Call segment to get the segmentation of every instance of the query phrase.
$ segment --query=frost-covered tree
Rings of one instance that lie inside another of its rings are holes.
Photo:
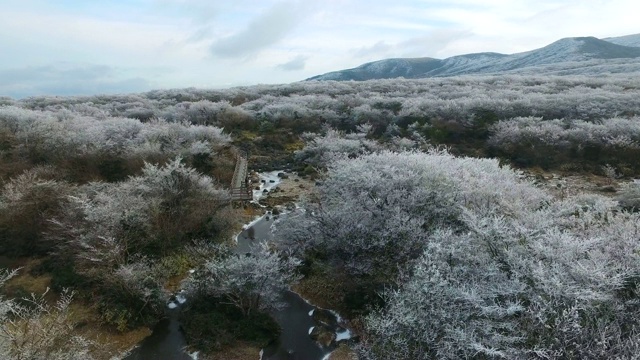
[[[226,230],[228,225],[224,210],[228,202],[228,193],[217,186],[212,178],[201,174],[183,164],[180,157],[163,166],[146,164],[141,175],[116,184],[100,183],[91,183],[80,189],[82,193],[72,198],[66,217],[57,221],[61,228],[69,232],[61,237],[70,237],[75,249],[84,249],[103,257],[119,248],[122,254],[152,253],[157,254],[165,254],[187,239],[205,236],[214,236]],[[118,246],[109,245],[114,241]]]
[[[52,172],[50,168],[42,167],[28,170],[6,182],[0,191],[0,251],[14,255],[24,255],[43,254],[52,250],[56,245],[46,241],[44,235],[51,227],[49,219],[60,214],[67,197],[73,192],[73,187],[66,182],[48,179]]]
[[[621,207],[628,210],[633,211],[640,211],[640,181],[636,181],[634,182],[628,183],[623,186],[617,197]]]
[[[224,303],[228,303],[240,309],[245,316],[249,316],[252,312],[269,310],[283,306],[280,299],[282,294],[294,282],[299,279],[295,269],[301,262],[288,254],[275,252],[265,243],[255,248],[247,255],[233,255],[229,249],[220,248],[220,252],[215,258],[208,261],[203,266],[189,281],[187,287],[192,296],[219,299]]]
[[[37,295],[33,294],[29,297],[19,300],[0,297],[0,356],[4,359],[27,360],[68,360],[95,359],[90,351],[96,344],[88,339],[74,333],[74,324],[70,316],[70,306],[73,296],[72,292],[63,292],[54,306],[50,305],[46,299],[46,294]],[[10,272],[4,271],[0,274],[0,288],[12,277],[16,275],[17,271]]]
[[[178,158],[162,166],[146,164],[141,175],[118,183],[91,183],[79,188],[78,194],[70,198],[63,214],[52,221],[55,226],[48,235],[51,242],[59,244],[55,257],[60,261],[72,262],[75,272],[90,280],[99,295],[99,306],[104,319],[122,331],[129,326],[152,323],[162,311],[166,295],[161,285],[168,275],[158,271],[155,261],[187,246],[193,240],[201,238],[216,239],[224,236],[230,225],[230,220],[227,215],[228,192],[217,187],[212,178],[205,176],[186,166]]]
[[[307,141],[305,147],[301,150],[297,151],[295,155],[296,159],[312,166],[321,168],[324,167],[333,160],[344,157],[353,157],[377,151],[381,148],[375,141],[366,139],[366,133],[359,132],[357,133],[347,134],[334,130],[328,130],[325,135],[321,136],[313,134],[304,134]]]
[[[481,215],[469,210],[462,218],[468,230],[463,232],[439,230],[428,239],[426,249],[407,279],[399,283],[398,288],[385,293],[386,307],[366,318],[367,339],[362,351],[364,358],[432,359],[486,358],[595,359],[607,358],[634,359],[640,348],[638,337],[640,327],[639,288],[636,280],[639,272],[637,236],[640,230],[637,215],[615,212],[615,202],[602,198],[583,196],[507,217]]]
[[[389,286],[382,292],[385,306],[365,317],[365,335],[360,354],[366,359],[491,359],[496,358],[593,359],[608,358],[633,359],[639,349],[640,315],[638,277],[640,273],[640,214],[619,212],[617,202],[600,196],[582,196],[556,201],[526,181],[516,172],[488,159],[458,158],[444,152],[432,151],[428,153],[403,153],[383,152],[332,162],[318,193],[318,202],[306,204],[306,209],[278,226],[282,248],[292,248],[338,273],[343,271],[362,280],[374,278]]]
[[[443,151],[397,153],[386,151],[353,159],[340,159],[330,164],[326,179],[318,190],[319,203],[307,205],[305,214],[295,218],[295,223],[280,225],[282,245],[303,252],[311,248],[327,255],[336,266],[354,275],[378,275],[388,279],[411,260],[418,257],[425,245],[431,231],[446,226],[463,229],[464,225],[460,219],[463,209],[470,209],[482,214],[514,214],[534,208],[547,199],[542,192],[520,183],[517,174],[510,169],[500,167],[497,161],[486,159],[457,158]]]

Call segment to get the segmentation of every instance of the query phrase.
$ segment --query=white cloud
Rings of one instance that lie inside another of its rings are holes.
[[[275,5],[267,11],[255,19],[245,28],[217,41],[212,44],[211,49],[214,56],[227,57],[244,57],[255,54],[281,40],[290,33],[302,19],[305,15],[298,4],[290,2],[282,2]]]
[[[284,63],[280,64],[277,65],[276,68],[286,71],[294,71],[303,70],[305,66],[306,61],[308,57],[303,55],[299,55],[294,58]]]

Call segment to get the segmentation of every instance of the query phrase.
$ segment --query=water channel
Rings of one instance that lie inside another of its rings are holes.
[[[285,291],[282,299],[286,306],[280,310],[275,311],[271,314],[280,326],[282,330],[278,340],[270,344],[261,351],[261,360],[321,360],[327,357],[336,347],[336,342],[350,339],[350,331],[340,326],[340,320],[336,313],[326,310],[317,308],[310,304],[297,294],[291,291]],[[144,339],[125,359],[130,360],[187,360],[197,358],[197,353],[189,354],[185,352],[186,341],[179,322],[179,315],[182,304],[188,300],[178,295],[172,298],[165,312],[166,316],[154,328],[151,335]],[[272,240],[274,224],[276,217],[268,213],[246,225],[243,230],[236,238],[237,244],[235,252],[241,255],[249,252],[252,246],[261,242]],[[264,189],[271,190],[278,184],[277,172],[259,174],[262,181],[259,190],[254,190],[254,201],[258,202],[261,196],[265,194]],[[318,333],[319,328],[330,339],[323,344],[312,339],[311,333]],[[284,213],[277,216],[281,220],[288,215]]]

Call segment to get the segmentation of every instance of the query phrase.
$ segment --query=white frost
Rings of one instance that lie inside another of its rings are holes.
[[[278,176],[278,173],[284,172],[280,170],[276,170],[278,171],[274,171],[263,173],[258,173],[258,177],[260,178],[261,182],[259,186],[259,190],[253,190],[253,201],[258,203],[260,199],[264,194],[264,190],[270,191],[275,188],[279,184],[281,180]],[[264,183],[261,181],[264,180]]]
[[[179,295],[176,295],[176,301],[180,304],[184,304],[186,301],[187,300],[185,296],[181,294],[177,294]]]
[[[345,329],[344,331],[340,332],[336,332],[336,341],[348,340],[351,339],[352,335],[349,329]]]

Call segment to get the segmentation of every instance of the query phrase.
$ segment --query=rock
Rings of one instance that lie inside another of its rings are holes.
[[[271,183],[275,183],[275,180],[272,179],[268,181]]]
[[[263,193],[268,193],[269,192],[266,188],[265,190],[264,188]]]
[[[312,330],[309,335],[311,339],[312,339],[324,347],[330,347],[336,338],[336,334],[325,326],[319,325],[321,326],[315,326]]]
[[[266,183],[266,180],[263,179],[259,181],[263,182],[261,183]]]
[[[312,316],[313,320],[317,323],[328,326],[333,326],[337,325],[337,320],[333,313],[332,314],[329,310],[323,309],[315,309]]]
[[[301,180],[299,178],[295,178],[294,180],[295,182],[299,182]]]
[[[278,208],[274,208],[272,211],[273,216],[274,215],[278,215],[280,214],[280,210]]]
[[[254,189],[259,191],[260,189],[260,187],[258,186],[254,188]]]

